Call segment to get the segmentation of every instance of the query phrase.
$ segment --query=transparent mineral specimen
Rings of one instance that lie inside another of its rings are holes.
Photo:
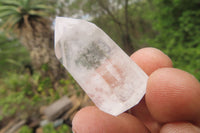
[[[135,64],[115,42],[111,39],[100,29],[95,25],[91,23],[84,20],[74,19],[61,17],[57,17],[55,25],[55,52],[57,57],[74,78],[80,85],[96,105],[100,109],[105,112],[115,116],[129,109],[135,105],[141,100],[144,95],[146,91],[146,87],[148,76]]]

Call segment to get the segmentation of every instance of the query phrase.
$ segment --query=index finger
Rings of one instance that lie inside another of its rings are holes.
[[[137,51],[131,55],[131,59],[135,61],[134,62],[142,68],[147,75],[149,75],[156,70],[160,68],[168,67],[172,67],[173,66],[172,63],[171,59],[161,51],[155,48],[147,47],[149,48],[144,48]]]

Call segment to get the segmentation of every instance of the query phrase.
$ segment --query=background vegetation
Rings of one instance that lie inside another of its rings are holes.
[[[11,119],[18,117],[21,119],[29,119],[39,117],[39,108],[43,105],[51,103],[64,95],[72,96],[73,95],[80,95],[81,91],[76,83],[55,58],[53,47],[53,22],[56,15],[70,17],[85,19],[93,22],[103,29],[116,43],[126,51],[129,55],[135,51],[143,47],[155,47],[160,49],[166,53],[173,61],[174,67],[182,69],[191,73],[200,81],[200,4],[200,0],[109,0],[42,0],[0,0],[0,88],[0,129],[4,127]],[[44,127],[43,132],[66,132],[72,130],[66,124],[58,129],[54,129],[52,125],[48,125]],[[19,131],[22,133],[27,132],[34,132],[29,127],[25,126]]]

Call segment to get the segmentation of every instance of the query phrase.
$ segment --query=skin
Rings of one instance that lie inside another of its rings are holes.
[[[72,123],[74,133],[200,133],[200,84],[198,80],[190,74],[184,71],[178,69],[172,68],[172,62],[170,58],[158,49],[152,48],[146,48],[136,51],[130,58],[135,61],[149,76],[146,94],[140,102],[140,103],[128,111],[116,117],[108,114],[101,111],[96,107],[92,106],[86,107],[80,110],[75,116]]]

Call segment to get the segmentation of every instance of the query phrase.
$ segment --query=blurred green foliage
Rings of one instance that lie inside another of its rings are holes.
[[[6,117],[17,115],[20,111],[20,116],[24,118],[26,118],[29,113],[34,112],[39,112],[38,108],[42,105],[46,105],[58,99],[64,95],[74,95],[74,92],[70,92],[73,94],[70,94],[68,90],[69,86],[71,86],[72,90],[80,90],[79,87],[72,78],[67,79],[69,80],[64,80],[64,79],[60,81],[60,87],[63,87],[62,88],[55,90],[52,85],[50,80],[49,77],[43,77],[38,73],[34,73],[34,75],[15,73],[9,72],[2,80],[1,78],[0,91],[0,107],[2,111],[0,113],[0,120]],[[74,91],[78,93],[80,92],[78,91]]]
[[[16,73],[24,71],[24,69],[25,65],[30,64],[30,60],[29,55],[26,49],[20,44],[18,40],[6,34],[7,33],[0,32],[0,71],[0,77],[6,76],[7,73],[11,71]]]
[[[151,45],[160,49],[165,52],[168,56],[172,58],[175,67],[182,69],[189,72],[193,74],[200,80],[200,18],[200,1],[198,0],[194,0],[190,1],[186,0],[153,0],[154,8],[154,10],[149,12],[151,16],[151,20],[153,24],[154,29],[158,32],[158,34],[154,39],[150,39],[150,43]]]
[[[64,124],[59,127],[56,129],[53,127],[53,124],[48,124],[44,126],[43,129],[43,133],[72,133],[72,132],[69,126],[68,126]]]
[[[53,124],[50,123],[50,124],[45,125],[42,129],[43,133],[72,133],[71,128],[68,126],[64,124],[56,128],[54,128]],[[27,126],[22,126],[19,131],[19,133],[33,133],[33,130]]]
[[[19,133],[33,133],[32,129],[27,126],[22,126],[19,131]]]
[[[2,80],[0,87],[0,96],[2,100],[0,102],[0,107],[2,110],[1,114],[2,118],[4,117],[8,117],[16,115],[19,113],[20,113],[20,117],[26,118],[29,112],[33,111],[37,109],[34,107],[39,107],[39,106],[38,102],[41,101],[41,98],[38,92],[36,94],[33,90],[34,88],[32,85],[30,80],[30,76],[28,74],[10,73]]]

